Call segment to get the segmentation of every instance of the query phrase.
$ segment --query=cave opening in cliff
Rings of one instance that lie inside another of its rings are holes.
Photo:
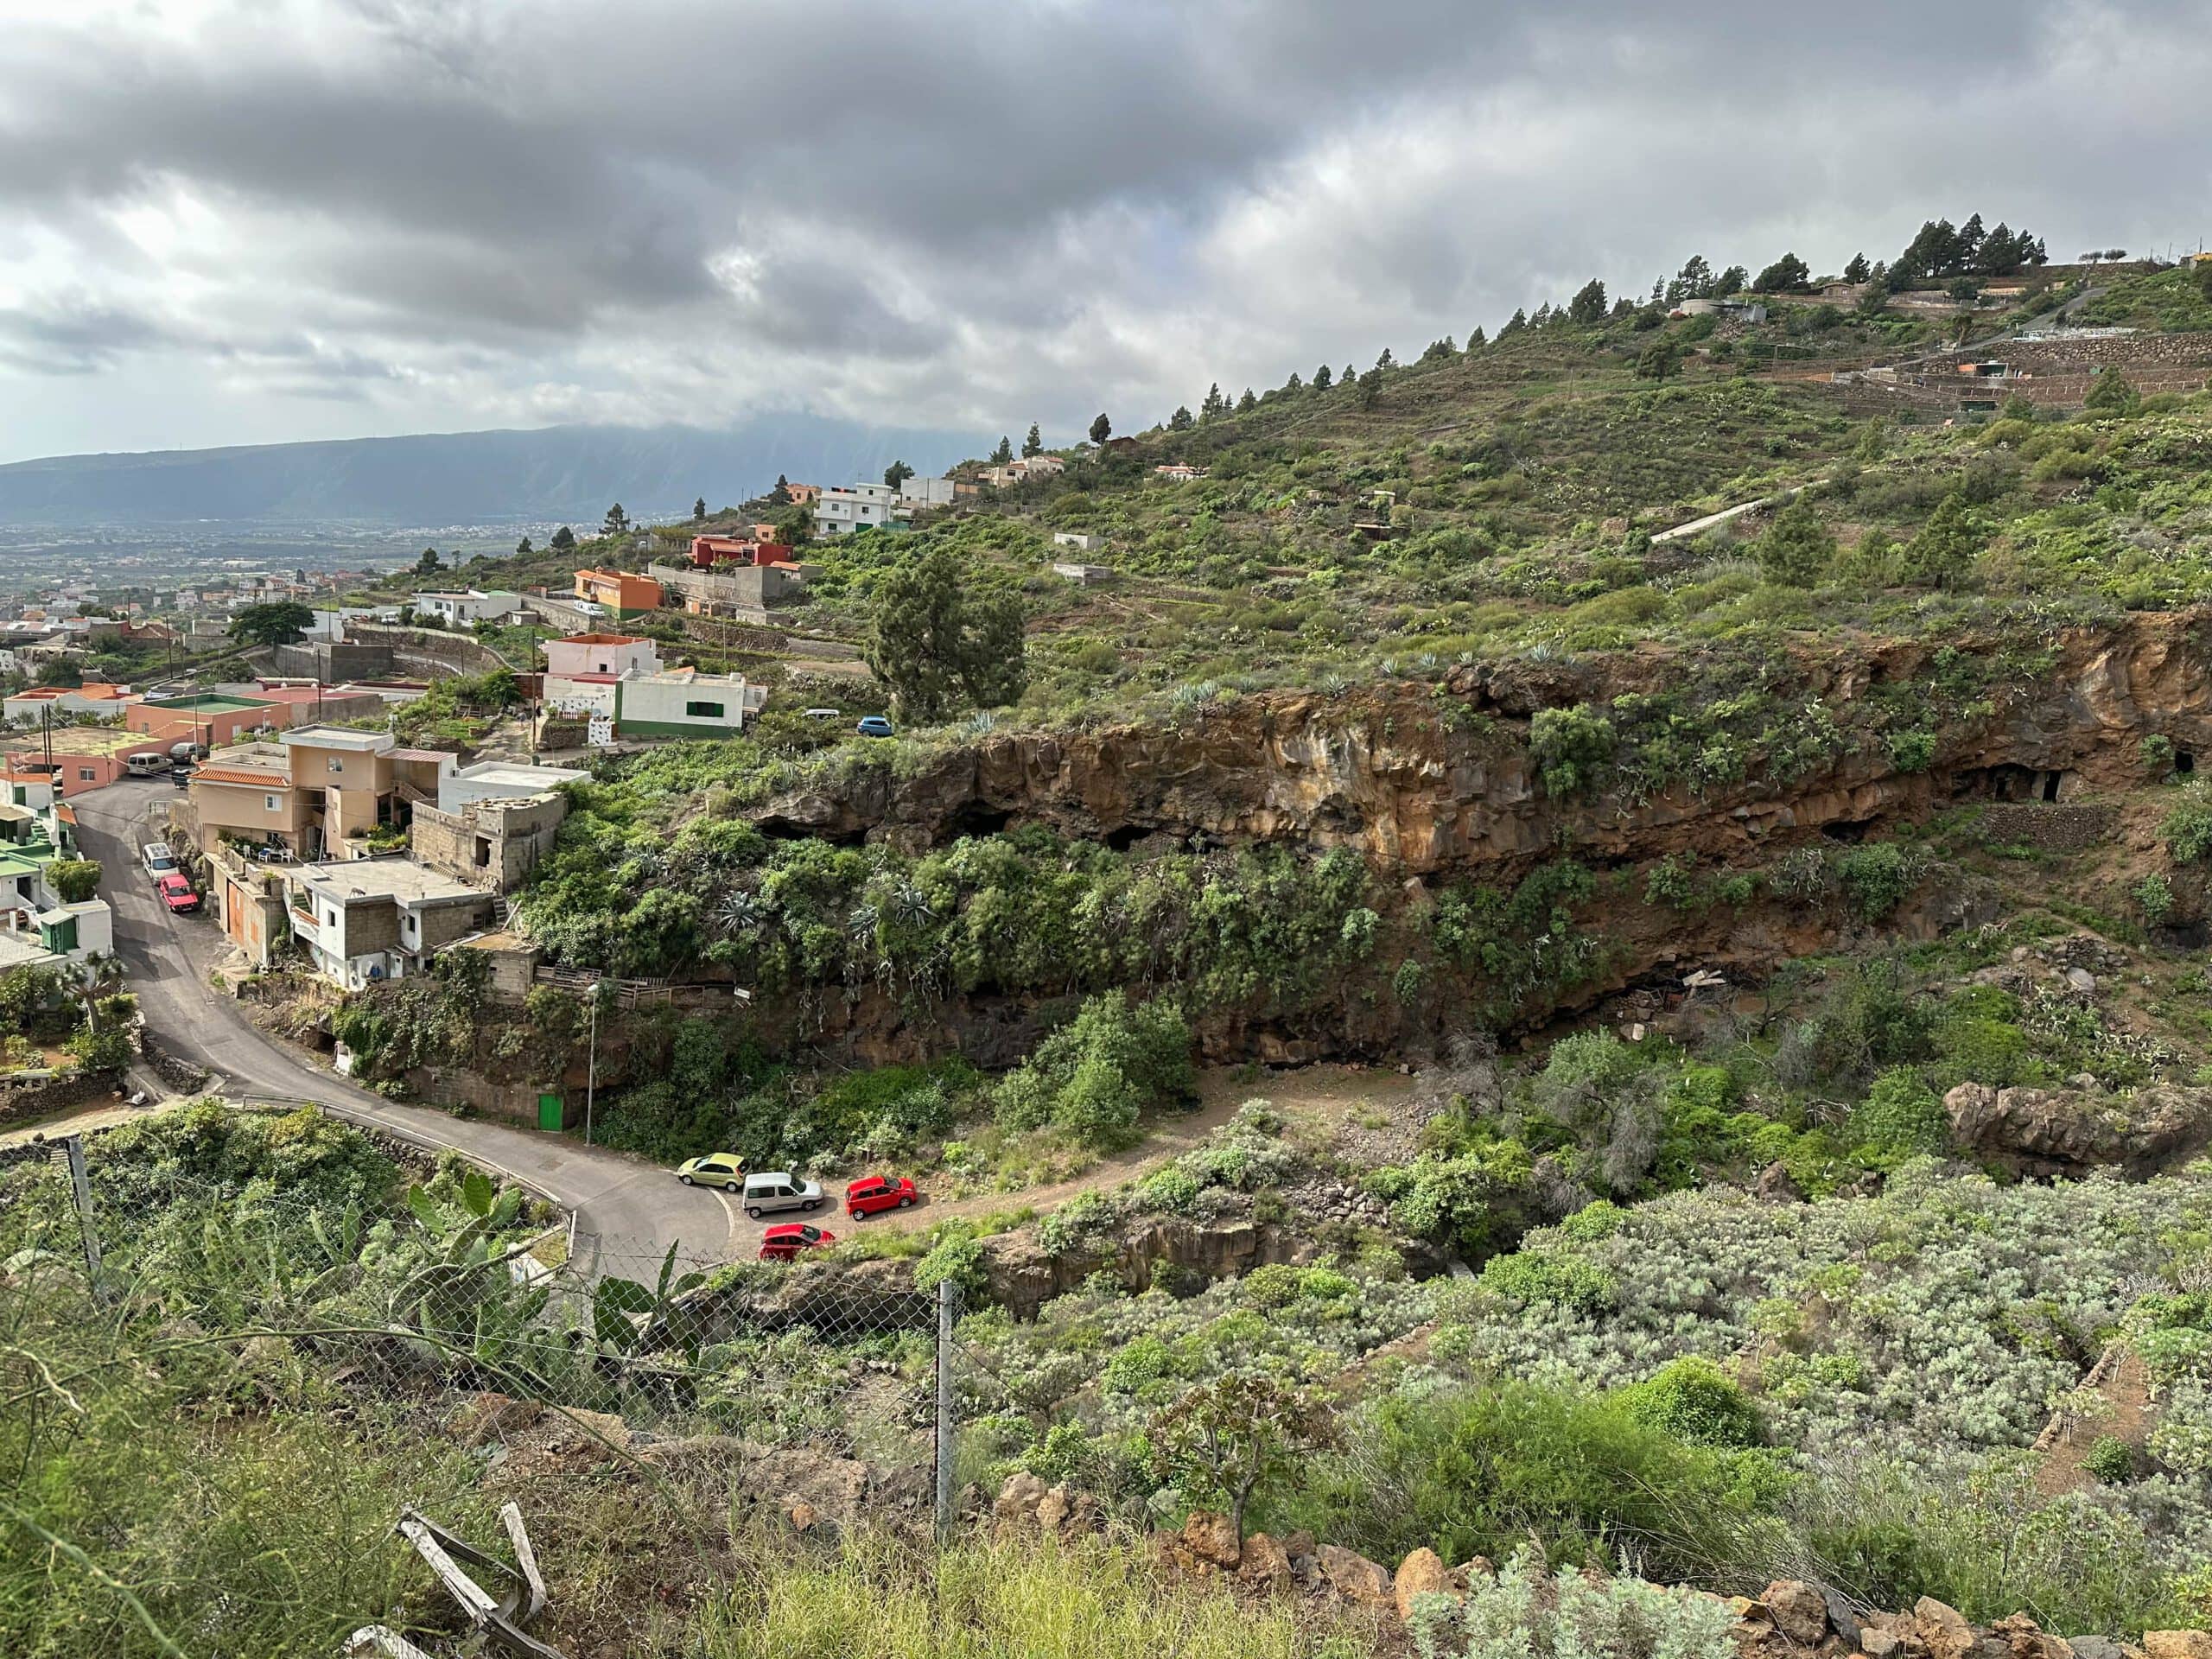
[[[977,837],[998,835],[1005,830],[1012,818],[1012,812],[991,809],[971,800],[960,808],[949,821],[948,829],[950,838]]]
[[[1127,853],[1153,832],[1146,827],[1134,824],[1123,824],[1109,830],[1103,839],[1109,849],[1116,853]]]
[[[1872,820],[1838,820],[1824,823],[1820,827],[1822,836],[1831,841],[1852,844],[1862,842],[1872,825]]]
[[[2060,774],[2009,763],[1989,766],[1963,769],[1952,776],[1951,796],[1954,801],[2032,802],[2037,800],[2056,801]]]
[[[2182,750],[2176,753],[2174,769],[2177,774],[2186,776],[2193,773],[2195,762],[2193,754],[2190,751]]]

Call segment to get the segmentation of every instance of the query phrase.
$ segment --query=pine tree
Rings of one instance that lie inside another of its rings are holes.
[[[1039,425],[1033,422],[1021,446],[1021,455],[1025,458],[1034,458],[1041,454],[1044,450]]]
[[[1808,495],[1802,493],[1777,517],[1758,544],[1758,562],[1769,579],[1786,586],[1813,588],[1832,571],[1837,551],[1836,539],[1815,510]]]
[[[1390,349],[1386,346],[1380,354],[1374,367],[1385,371],[1395,365]]]
[[[1869,264],[1864,253],[1856,254],[1845,268],[1842,274],[1844,282],[1854,284],[1862,283],[1869,280],[1870,271]]]
[[[1089,429],[1089,436],[1094,445],[1103,446],[1110,437],[1112,430],[1110,421],[1107,414],[1102,411],[1092,422]]]
[[[992,463],[1000,466],[1005,466],[1014,460],[1014,449],[1010,436],[1003,435],[988,458]]]
[[[1512,316],[1501,330],[1500,338],[1520,332],[1528,327],[1530,321],[1524,309],[1517,308]]]
[[[1311,384],[1317,391],[1325,391],[1330,389],[1332,384],[1332,374],[1329,365],[1324,363],[1316,370]],[[2203,268],[2212,270],[2212,264]]]
[[[526,557],[531,555],[535,550],[531,537],[525,535],[519,539],[515,550],[516,556]]]
[[[1467,340],[1466,351],[1470,353],[1487,343],[1487,337],[1483,327],[1478,325],[1471,330]]]
[[[1205,420],[1211,420],[1224,412],[1228,404],[1221,392],[1217,383],[1213,383],[1200,405],[1200,418]]]
[[[1345,385],[1353,385],[1357,379],[1357,372],[1351,364],[1348,363],[1338,377],[1338,384]]]
[[[1189,429],[1194,423],[1193,416],[1187,407],[1179,405],[1167,422],[1168,430],[1181,431]]]
[[[1256,407],[1258,401],[1252,389],[1248,386],[1242,394],[1236,405],[1238,414],[1247,412]]]
[[[1593,278],[1574,296],[1568,307],[1568,315],[1573,322],[1585,326],[1593,326],[1604,321],[1607,308],[1607,296],[1604,282]],[[1654,300],[1657,301],[1662,284],[1655,283]]]
[[[1962,494],[1954,493],[1943,499],[1915,538],[1902,550],[1898,561],[1908,580],[1948,588],[1956,585],[1968,575],[1986,541],[1986,533]]]

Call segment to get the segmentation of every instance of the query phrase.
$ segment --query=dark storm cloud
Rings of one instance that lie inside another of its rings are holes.
[[[1012,418],[1136,398],[1148,418],[1199,389],[1465,330],[1594,275],[1637,288],[1691,252],[1756,263],[1793,245],[1826,269],[1860,245],[1884,255],[1929,213],[1988,211],[2065,241],[2193,233],[2209,159],[2195,98],[2212,37],[2212,0],[1878,0],[1812,13],[1737,0],[1663,9],[1605,0],[1507,5],[1454,0],[1055,0],[893,5],[888,0],[251,0],[92,3],[0,22],[0,209],[16,232],[0,258],[0,346],[16,372],[114,372],[163,351],[226,357],[235,396],[293,397],[302,382],[409,388],[452,404],[441,423],[600,392],[615,414],[721,413],[742,402],[806,401],[882,418]],[[250,343],[289,331],[315,344],[305,370]]]

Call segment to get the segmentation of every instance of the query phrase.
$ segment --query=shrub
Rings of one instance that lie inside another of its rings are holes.
[[[2131,897],[2146,923],[2153,926],[2162,925],[2172,916],[2177,899],[2171,880],[2162,873],[2154,872],[2145,876],[2130,888]]]
[[[1911,774],[1925,772],[1933,761],[1937,750],[1937,740],[1933,733],[1921,728],[1892,734],[1888,741],[1888,753],[1892,764],[1900,772]]]
[[[1941,1100],[1915,1070],[1897,1067],[1878,1077],[1866,1100],[1850,1116],[1852,1140],[1864,1152],[1869,1150],[1889,1160],[1917,1154],[1942,1154],[1948,1146],[1948,1121]]]
[[[1572,1568],[1549,1573],[1541,1557],[1523,1548],[1494,1578],[1479,1578],[1463,1602],[1436,1597],[1426,1608],[1417,1603],[1412,1624],[1415,1649],[1422,1659],[1494,1659],[1510,1655],[1532,1659],[1634,1659],[1637,1656],[1664,1656],[1664,1659],[1733,1659],[1737,1650],[1728,1633],[1732,1614],[1724,1604],[1687,1589],[1662,1587],[1637,1579],[1595,1576]]]
[[[1838,877],[1852,912],[1863,922],[1874,923],[1888,918],[1920,882],[1925,872],[1925,858],[1916,851],[1892,842],[1872,842],[1851,849],[1835,861]]]
[[[940,1282],[950,1281],[968,1297],[978,1296],[988,1287],[981,1243],[976,1238],[962,1230],[948,1230],[914,1263],[913,1281],[918,1290],[933,1291]]]
[[[64,904],[85,903],[95,897],[102,877],[102,867],[99,860],[59,859],[46,865],[43,877]]]
[[[1529,748],[1547,794],[1562,798],[1591,790],[1616,751],[1616,734],[1611,721],[1586,703],[1569,708],[1539,709],[1531,719]]]
[[[1655,1577],[1707,1576],[1737,1554],[1739,1535],[1774,1498],[1777,1484],[1764,1456],[1691,1446],[1632,1416],[1617,1402],[1517,1383],[1490,1389],[1389,1396],[1363,1410],[1351,1422],[1345,1454],[1318,1458],[1304,1491],[1282,1497],[1265,1523],[1276,1533],[1294,1525],[1380,1560],[1394,1560],[1424,1545],[1452,1561],[1479,1554],[1499,1560],[1536,1539],[1552,1562],[1608,1566],[1624,1548],[1635,1551]]]
[[[1118,990],[1088,999],[1073,1021],[1047,1037],[1027,1062],[1004,1079],[997,1090],[998,1116],[1010,1128],[1025,1129],[1051,1124],[1094,1145],[1110,1146],[1126,1141],[1143,1109],[1188,1098],[1195,1086],[1189,1027],[1173,1006],[1158,999],[1133,1007]]]
[[[1688,1355],[1668,1363],[1650,1378],[1616,1391],[1616,1400],[1632,1419],[1693,1444],[1725,1448],[1745,1448],[1762,1444],[1765,1432],[1758,1412],[1744,1389],[1708,1359]]]
[[[2176,760],[2176,749],[2171,739],[2162,734],[2152,734],[2143,739],[2139,747],[2143,767],[2153,779],[2163,780],[2173,773]]]
[[[2113,1435],[2098,1436],[2083,1455],[2081,1466],[2085,1472],[2101,1484],[2109,1485],[2123,1484],[2134,1477],[2136,1466],[2135,1452],[2127,1443]]]
[[[1493,1258],[1486,1264],[1479,1280],[1484,1287],[1522,1306],[1550,1303],[1568,1313],[1592,1319],[1613,1308],[1618,1300],[1618,1287],[1611,1275],[1601,1267],[1579,1255],[1555,1255],[1527,1250]]]
[[[2212,855],[2212,798],[2208,798],[2203,785],[2192,785],[2184,798],[2168,814],[2160,829],[2171,855],[2177,862],[2191,863],[2202,861]]]

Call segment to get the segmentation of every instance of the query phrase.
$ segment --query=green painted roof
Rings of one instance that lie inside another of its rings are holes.
[[[268,708],[275,705],[270,700],[248,698],[218,693],[209,693],[172,698],[149,699],[146,706],[156,709],[211,712]]]

